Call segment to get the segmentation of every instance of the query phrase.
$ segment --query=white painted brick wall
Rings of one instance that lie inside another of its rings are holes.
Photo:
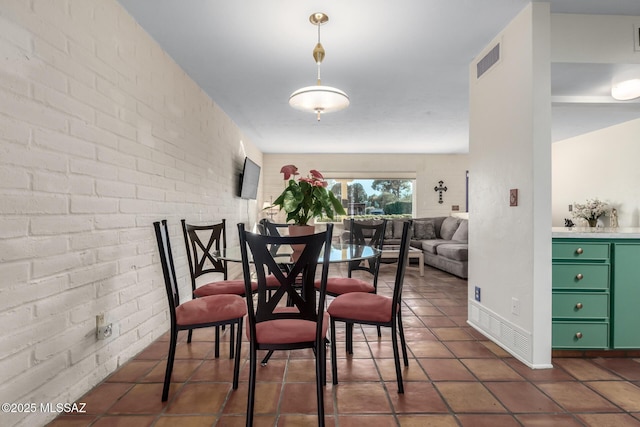
[[[168,218],[182,299],[188,299],[191,291],[179,219],[197,222],[227,220],[230,243],[237,242],[235,223],[255,221],[256,202],[248,202],[252,218],[247,218],[247,202],[236,197],[237,179],[245,154],[262,163],[262,156],[231,121],[114,0],[3,0],[0,4],[0,186],[0,322],[5,326],[0,333],[0,402],[73,402],[169,329],[166,296],[151,222]],[[34,426],[46,424],[54,414],[0,414],[0,425]],[[105,341],[95,340],[95,316],[101,312],[114,328],[113,336]],[[231,275],[241,274],[236,264]]]

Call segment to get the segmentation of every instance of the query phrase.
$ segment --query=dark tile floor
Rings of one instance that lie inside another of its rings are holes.
[[[554,369],[531,370],[467,325],[467,282],[426,266],[424,278],[419,276],[415,267],[406,270],[403,313],[410,363],[404,370],[405,395],[398,395],[388,329],[379,340],[374,328],[356,328],[354,332],[354,354],[350,358],[345,355],[343,330],[338,335],[338,368],[340,384],[333,387],[329,378],[325,393],[326,425],[345,427],[366,425],[373,427],[398,426],[502,426],[590,426],[605,427],[640,426],[640,358],[578,357],[553,358]],[[187,345],[184,334],[178,346],[169,401],[163,404],[160,399],[168,345],[167,336],[163,336],[79,400],[86,403],[87,414],[57,417],[49,426],[242,426],[245,422],[248,369],[243,365],[239,390],[231,391],[232,363],[227,354],[218,359],[213,358],[213,329],[195,330],[193,343]],[[256,426],[310,426],[316,424],[314,361],[310,351],[277,352],[266,367],[258,367]],[[395,264],[384,264],[380,273],[380,293],[389,294],[395,273]],[[242,350],[246,357],[247,345]]]

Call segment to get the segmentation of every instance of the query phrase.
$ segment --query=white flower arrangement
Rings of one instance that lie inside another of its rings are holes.
[[[601,201],[597,198],[593,199],[588,199],[585,204],[579,204],[574,202],[573,207],[573,218],[582,218],[588,220],[595,220],[604,215],[608,215],[609,211],[609,207],[607,203]]]

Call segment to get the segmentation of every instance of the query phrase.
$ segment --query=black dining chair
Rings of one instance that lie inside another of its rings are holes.
[[[265,236],[245,231],[244,224],[238,224],[245,286],[250,292],[253,272],[257,279],[257,295],[253,298],[247,298],[248,312],[247,319],[247,334],[249,341],[249,388],[247,408],[247,427],[253,424],[257,359],[257,350],[277,351],[309,348],[313,349],[316,359],[316,377],[318,425],[324,427],[324,410],[323,387],[326,382],[326,353],[325,342],[329,319],[328,314],[324,311],[326,282],[328,275],[330,250],[333,225],[329,224],[326,231],[306,236]],[[290,270],[284,271],[277,266],[284,260],[275,258],[270,247],[295,244],[304,245],[304,249],[297,259],[290,259]],[[314,285],[319,258],[322,258],[320,286],[317,293]],[[271,293],[274,288],[267,283],[267,276],[275,277],[280,285]],[[286,306],[287,299],[291,301],[291,306]],[[301,286],[295,285],[299,277]]]
[[[233,389],[237,389],[239,374],[243,319],[247,312],[245,300],[241,296],[230,294],[225,294],[206,296],[181,303],[177,283],[168,230],[166,219],[159,222],[154,222],[154,226],[168,300],[171,326],[169,351],[167,361],[162,396],[162,400],[167,402],[177,343],[178,331],[209,327],[214,327],[218,328],[223,325],[237,326],[237,330],[233,379]]]
[[[398,393],[404,393],[397,338],[400,337],[403,356],[405,366],[408,366],[408,360],[401,313],[402,299],[402,291],[406,266],[408,261],[408,254],[412,229],[412,222],[408,221],[404,223],[393,292],[392,297],[366,292],[355,292],[347,293],[337,296],[329,305],[327,310],[331,317],[331,352],[333,384],[338,384],[336,345],[336,322],[344,322],[348,330],[349,325],[360,324],[391,328],[391,335],[398,387]]]
[[[358,292],[377,293],[377,284],[381,258],[378,256],[364,260],[360,260],[350,261],[347,266],[348,270],[348,277],[329,277],[327,284],[327,295],[334,297],[351,292]],[[352,218],[349,223],[349,245],[370,246],[382,252],[387,222],[386,219],[363,222],[361,221],[356,221]],[[346,331],[346,340],[347,350],[351,355],[353,352],[353,325],[347,325]],[[360,278],[352,277],[352,273],[359,270],[371,274],[371,280],[367,280]],[[377,329],[378,336],[382,336],[379,326]]]
[[[226,251],[226,220],[222,219],[219,223],[203,225],[194,225],[186,223],[185,218],[181,221],[189,268],[193,299],[205,296],[225,294],[232,294],[245,296],[244,280],[228,280],[228,272],[227,261],[215,257],[214,252]],[[215,349],[215,357],[219,357],[219,344],[220,328],[216,328]],[[233,358],[233,338],[234,332],[231,328],[230,339],[230,358]],[[189,330],[187,342],[191,342],[193,332]]]

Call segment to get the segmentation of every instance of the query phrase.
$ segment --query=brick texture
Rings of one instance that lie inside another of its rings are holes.
[[[182,293],[188,299],[189,281],[179,219],[184,218],[193,223],[227,220],[230,243],[237,242],[236,222],[256,222],[256,203],[237,198],[237,178],[246,155],[261,163],[262,155],[216,104],[179,68],[114,0],[3,0],[0,4],[0,266],[0,319],[5,326],[0,333],[0,402],[72,402],[168,330],[167,301],[151,222],[168,218]],[[45,424],[57,414],[0,414],[0,425],[32,426]],[[95,340],[95,316],[101,312],[113,327],[113,336],[104,341]],[[232,274],[239,275],[239,267],[235,265]]]

